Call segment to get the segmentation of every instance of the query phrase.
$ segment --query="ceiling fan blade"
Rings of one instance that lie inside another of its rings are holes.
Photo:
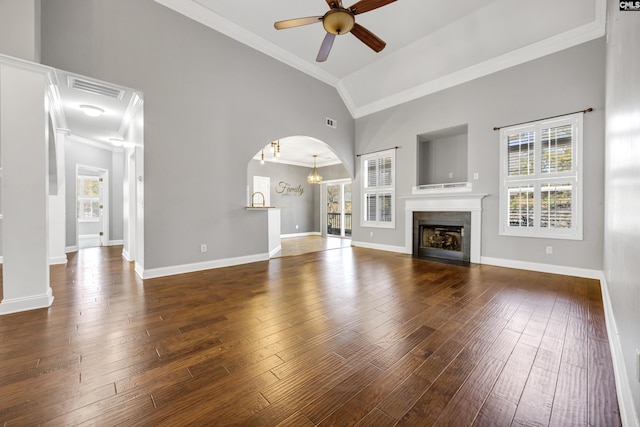
[[[322,21],[322,16],[314,16],[310,17],[306,17],[286,20],[280,21],[274,23],[274,27],[279,30],[284,29],[306,25],[307,25]]]
[[[328,4],[329,8],[333,9],[336,8],[342,8],[342,1],[340,0],[326,0],[327,4]]]
[[[356,23],[350,32],[361,41],[375,51],[379,52],[385,48],[386,43],[370,31],[362,26]]]
[[[391,3],[397,0],[361,0],[347,8],[354,14],[361,14],[373,10]]]
[[[324,39],[317,56],[316,61],[319,62],[325,62],[331,50],[333,43],[335,39],[335,34],[327,33]]]

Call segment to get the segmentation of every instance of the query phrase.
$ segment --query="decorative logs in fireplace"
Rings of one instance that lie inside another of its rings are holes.
[[[430,257],[458,260],[470,262],[470,232],[471,216],[470,212],[430,212],[414,212],[413,254],[419,257]]]

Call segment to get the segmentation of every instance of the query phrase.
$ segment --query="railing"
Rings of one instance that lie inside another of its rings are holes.
[[[341,236],[341,213],[327,213],[327,234]],[[352,228],[352,213],[344,213],[345,221],[345,236],[351,236]]]

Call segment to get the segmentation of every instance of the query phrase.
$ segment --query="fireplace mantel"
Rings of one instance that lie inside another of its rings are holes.
[[[471,213],[471,223],[470,262],[479,264],[481,255],[481,223],[482,199],[488,194],[456,193],[436,193],[438,194],[420,195],[416,195],[405,198],[406,202],[405,207],[405,252],[411,254],[413,251],[413,212],[454,211],[462,211]]]

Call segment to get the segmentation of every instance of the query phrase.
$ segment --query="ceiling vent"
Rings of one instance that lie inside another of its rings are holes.
[[[84,91],[90,93],[117,99],[122,99],[124,95],[124,90],[92,81],[71,76],[69,76],[69,86],[72,88]]]

